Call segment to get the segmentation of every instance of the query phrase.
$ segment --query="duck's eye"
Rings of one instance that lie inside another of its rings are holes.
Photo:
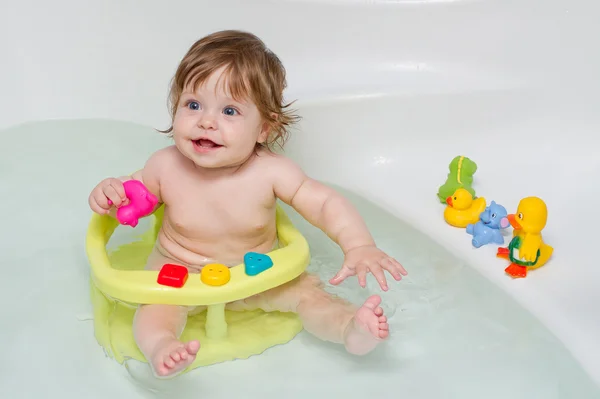
[[[496,218],[496,214],[494,213],[492,213],[491,217],[494,218]]]
[[[519,212],[518,217],[521,221],[523,219],[523,215],[524,214],[520,213]]]
[[[456,201],[457,199],[456,195],[454,198],[453,196],[453,200]]]

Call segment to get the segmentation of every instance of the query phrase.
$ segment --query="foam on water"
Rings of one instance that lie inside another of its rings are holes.
[[[0,149],[0,193],[5,212],[3,217],[0,294],[3,305],[0,339],[4,361],[0,363],[0,397],[46,397],[50,395],[84,395],[89,398],[128,397],[230,398],[235,397],[304,398],[310,395],[352,398],[400,396],[424,398],[595,398],[600,392],[556,338],[511,298],[439,245],[381,208],[341,188],[336,187],[354,203],[366,219],[380,247],[404,264],[410,275],[398,283],[391,283],[389,292],[382,293],[372,278],[365,290],[359,288],[355,277],[329,290],[358,304],[373,293],[381,293],[393,336],[373,354],[360,358],[348,355],[339,345],[321,342],[303,332],[289,344],[271,348],[260,356],[199,369],[172,381],[159,381],[149,378],[145,365],[131,362],[124,367],[105,357],[94,339],[88,295],[88,267],[83,245],[90,212],[86,201],[90,190],[103,177],[131,172],[141,166],[150,152],[169,143],[149,128],[113,121],[84,120],[31,123],[2,132],[3,143]],[[327,281],[342,264],[341,250],[324,235],[287,207],[290,216],[310,242],[313,258],[310,269]],[[134,229],[118,228],[120,238],[133,237]]]

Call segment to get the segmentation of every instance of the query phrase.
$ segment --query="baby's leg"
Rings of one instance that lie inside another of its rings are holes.
[[[372,350],[384,339],[389,336],[389,327],[380,305],[381,297],[374,295],[369,297],[361,307],[357,307],[350,303],[325,291],[322,283],[316,276],[305,273],[299,277],[283,285],[246,299],[228,305],[233,310],[254,309],[259,308],[265,311],[295,312],[299,315],[306,330],[320,339],[336,343],[343,343],[348,352],[359,355],[366,354]]]
[[[184,369],[195,360],[200,344],[196,339],[185,343],[178,340],[187,322],[189,308],[183,306],[151,304],[139,306],[134,317],[133,326],[134,338],[140,350],[150,364],[153,371],[157,377],[173,376]],[[165,263],[179,263],[165,256],[155,248],[148,259],[146,270],[159,270]]]

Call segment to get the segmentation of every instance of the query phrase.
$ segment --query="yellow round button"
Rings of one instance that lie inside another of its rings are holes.
[[[219,286],[224,285],[230,281],[230,271],[228,267],[222,264],[207,264],[202,268],[200,276],[203,283],[207,285],[214,286]]]

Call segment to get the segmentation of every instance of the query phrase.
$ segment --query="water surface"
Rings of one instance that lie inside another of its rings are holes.
[[[3,217],[0,292],[3,307],[0,345],[5,359],[0,365],[0,397],[46,397],[50,395],[85,395],[90,398],[206,397],[213,399],[238,397],[259,398],[305,398],[310,396],[355,398],[386,397],[485,399],[575,398],[583,399],[600,397],[600,391],[554,336],[506,294],[423,234],[371,203],[342,189],[365,217],[379,245],[405,265],[410,275],[383,294],[371,278],[367,289],[360,289],[355,277],[329,290],[358,304],[373,293],[381,293],[393,335],[379,350],[363,358],[349,356],[340,346],[318,341],[304,332],[288,344],[272,348],[258,357],[201,368],[170,382],[151,380],[145,366],[130,364],[126,368],[107,358],[94,340],[88,293],[88,267],[84,249],[84,238],[90,213],[86,198],[95,184],[104,177],[130,173],[140,167],[151,152],[169,142],[151,129],[122,122],[87,120],[30,123],[0,132],[0,193],[5,213]],[[309,240],[314,260],[309,268],[327,280],[336,273],[342,262],[342,254],[334,243],[288,208],[292,219]]]

